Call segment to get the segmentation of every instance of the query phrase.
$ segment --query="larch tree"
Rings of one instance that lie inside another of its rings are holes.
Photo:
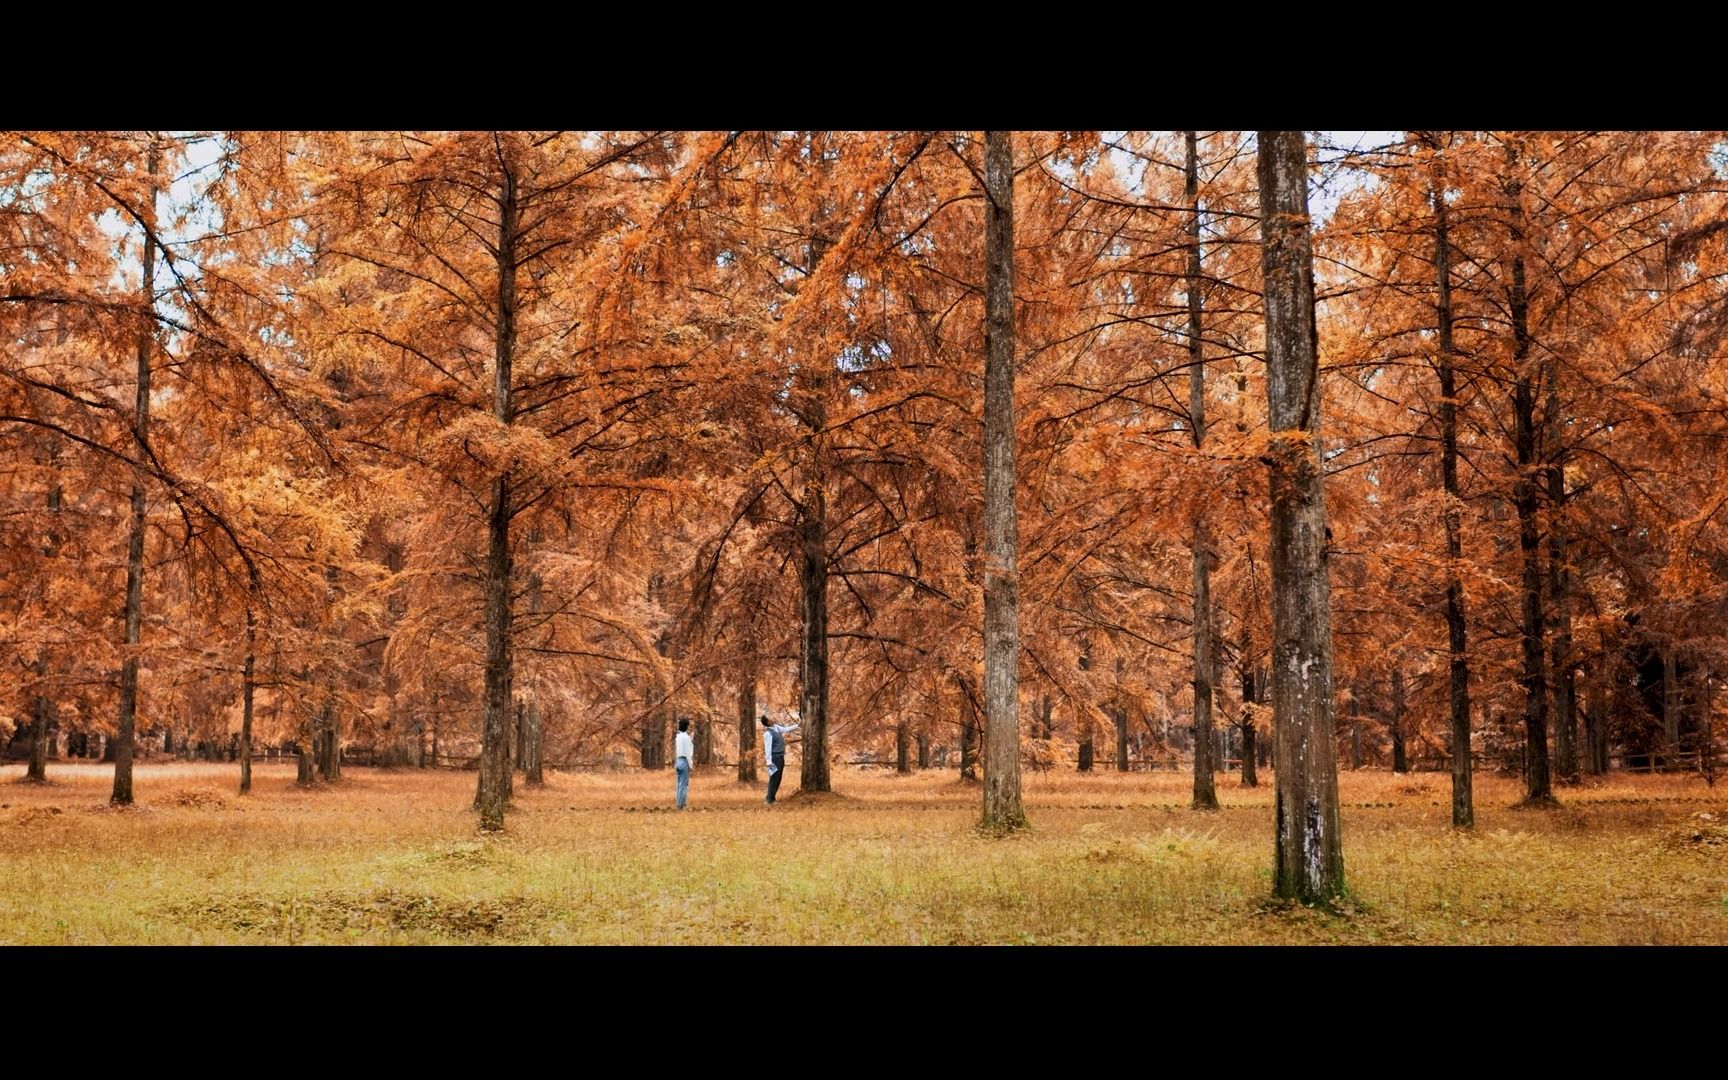
[[[1445,132],[1429,132],[1427,140],[1433,155],[1430,167],[1429,200],[1432,210],[1435,331],[1434,364],[1440,397],[1438,412],[1441,432],[1441,484],[1446,504],[1443,515],[1447,560],[1445,613],[1448,648],[1448,697],[1451,741],[1452,825],[1466,829],[1474,824],[1468,641],[1463,585],[1458,565],[1462,552],[1459,500],[1457,407],[1458,399],[1455,358],[1454,317],[1451,289],[1452,263],[1444,150],[1449,140]]]
[[[1218,802],[1214,786],[1213,733],[1213,603],[1211,597],[1209,535],[1203,503],[1197,502],[1193,531],[1193,610],[1194,778],[1192,805],[1197,810],[1217,810]],[[1188,345],[1190,361],[1189,422],[1195,450],[1203,449],[1206,433],[1201,228],[1197,131],[1185,132],[1185,194],[1191,217],[1189,230],[1188,275],[1185,285],[1188,315]]]
[[[411,420],[410,441],[392,449],[396,462],[420,462],[458,495],[484,532],[471,572],[479,588],[483,693],[476,808],[483,829],[501,829],[511,792],[510,736],[515,725],[514,578],[518,518],[553,506],[555,493],[584,487],[577,464],[586,454],[607,452],[640,399],[624,388],[625,371],[596,362],[596,321],[610,326],[603,297],[583,296],[630,255],[612,238],[630,219],[631,196],[655,187],[669,146],[662,135],[489,132],[448,135],[391,134],[329,137],[320,149],[323,203],[315,225],[325,257],[341,270],[319,280],[332,363],[375,371],[384,356],[399,370],[398,390],[357,419],[357,438],[376,440],[383,428]],[[648,182],[633,190],[622,186],[625,179]]]
[[[133,803],[132,777],[138,694],[139,659],[137,651],[142,635],[144,554],[147,503],[144,476],[134,477],[130,497],[131,514],[128,532],[125,595],[123,612],[125,650],[119,677],[119,707],[115,741],[115,764],[111,802],[119,806]],[[152,136],[145,152],[147,179],[144,198],[137,212],[143,237],[140,265],[140,304],[143,314],[138,321],[132,430],[141,457],[149,454],[149,423],[151,407],[151,378],[157,330],[154,318],[157,251],[155,230],[161,150]]]
[[[1020,789],[1018,550],[1015,503],[1014,316],[1014,169],[1012,132],[986,132],[985,292],[984,513],[984,673],[985,731],[983,823],[987,829],[1010,832],[1026,824]]]
[[[1272,696],[1277,741],[1274,894],[1308,903],[1329,903],[1343,894],[1345,888],[1333,734],[1331,621],[1327,530],[1320,449],[1320,380],[1315,323],[1313,266],[1307,198],[1308,162],[1305,133],[1299,131],[1261,131],[1258,136],[1270,432],[1268,451],[1271,472]]]

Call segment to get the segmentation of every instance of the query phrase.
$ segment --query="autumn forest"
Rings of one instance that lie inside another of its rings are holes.
[[[694,777],[692,806],[769,813],[819,829],[889,831],[910,802],[942,808],[966,860],[1035,868],[1059,856],[1116,876],[1203,841],[1219,875],[1265,874],[1191,899],[1197,911],[1234,889],[1334,913],[1272,934],[1323,938],[1431,928],[1390,899],[1379,853],[1496,833],[1558,837],[1568,814],[1615,838],[1696,834],[1675,876],[1728,852],[1717,795],[1728,598],[1728,137],[1716,131],[1100,132],[793,131],[148,132],[15,131],[0,136],[0,728],[6,793],[85,808],[40,828],[104,830],[95,805],[226,806],[257,822],[267,799],[389,799],[449,816],[437,841],[527,870],[541,828],[620,833],[590,814],[672,803],[673,772]],[[477,883],[445,923],[365,923],[365,934],[588,940],[568,883],[499,898]],[[928,895],[907,940],[1163,940],[1157,921],[1066,932],[1027,908],[995,925]],[[779,727],[793,724],[783,808],[760,805]],[[1166,807],[1188,839],[1155,846],[1127,806]],[[1660,926],[1603,910],[1601,940],[1666,940]],[[1590,817],[1592,798],[1657,800],[1636,822]],[[168,897],[164,925],[205,927],[215,909]],[[807,940],[854,940],[854,930],[824,923]]]

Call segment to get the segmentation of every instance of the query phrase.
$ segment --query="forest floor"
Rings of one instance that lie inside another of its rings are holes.
[[[0,944],[21,943],[1163,943],[1728,943],[1728,784],[1711,788],[1695,776],[1620,775],[1558,790],[1559,810],[1517,810],[1518,781],[1479,776],[1475,831],[1450,829],[1448,776],[1347,770],[1341,777],[1345,858],[1352,899],[1337,913],[1271,904],[1272,785],[1241,789],[1235,774],[1219,774],[1220,813],[1189,811],[1187,773],[1027,774],[1024,789],[1032,830],[1004,840],[976,833],[979,793],[949,772],[836,771],[837,796],[783,795],[775,809],[721,771],[697,773],[687,812],[671,810],[672,773],[564,773],[519,794],[505,836],[484,839],[475,830],[472,772],[350,769],[339,783],[299,790],[290,765],[259,766],[252,796],[238,797],[235,765],[141,764],[136,773],[139,806],[119,812],[105,805],[112,767],[53,762],[48,786],[21,783],[21,765],[0,767]]]

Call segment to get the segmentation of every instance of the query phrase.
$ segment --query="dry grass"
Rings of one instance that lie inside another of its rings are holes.
[[[253,796],[237,796],[233,765],[141,765],[137,809],[107,810],[108,767],[55,763],[48,786],[16,783],[21,767],[0,768],[0,943],[362,942],[737,943],[1728,943],[1728,792],[1689,777],[1627,776],[1560,791],[1560,810],[1515,810],[1516,783],[1479,777],[1476,831],[1451,831],[1446,776],[1345,773],[1342,779],[1346,857],[1354,900],[1343,915],[1270,905],[1271,786],[1247,791],[1220,777],[1221,813],[1189,812],[1186,774],[1028,774],[1025,785],[1032,832],[999,841],[975,833],[978,790],[941,771],[909,776],[841,770],[838,799],[789,795],[773,810],[722,774],[697,774],[689,812],[671,811],[672,774],[556,774],[545,789],[521,792],[506,837],[484,840],[474,830],[472,773],[358,770],[333,788],[297,790],[291,766],[259,766]]]

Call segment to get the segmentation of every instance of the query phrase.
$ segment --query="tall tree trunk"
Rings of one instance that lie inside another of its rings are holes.
[[[663,701],[650,710],[642,719],[640,729],[640,760],[644,769],[660,769],[666,767],[665,753],[666,733],[666,713]],[[652,689],[656,697],[663,699],[667,691],[665,686],[656,679]]]
[[[254,715],[256,680],[256,623],[255,598],[257,594],[257,574],[255,570],[251,574],[252,596],[248,598],[246,610],[246,642],[243,666],[242,693],[242,721],[239,746],[240,768],[239,794],[250,794],[252,781],[252,730]]]
[[[985,730],[983,826],[999,830],[1019,829],[1026,821],[1021,797],[1018,668],[1020,647],[1018,609],[1018,539],[1015,499],[1016,487],[1014,288],[1013,144],[1011,131],[985,132],[985,295],[984,464],[984,680]]]
[[[1593,775],[1601,775],[1607,772],[1607,742],[1605,726],[1602,722],[1604,713],[1602,682],[1599,678],[1591,681],[1589,695],[1584,709],[1585,752],[1585,771]]]
[[[301,786],[311,786],[317,782],[317,773],[315,767],[314,743],[316,736],[315,732],[303,732],[302,737],[296,741],[297,774],[296,783]],[[317,724],[314,718],[313,725]]]
[[[1677,767],[1680,750],[1680,722],[1682,710],[1681,691],[1676,651],[1672,644],[1664,647],[1662,654],[1663,665],[1662,686],[1663,700],[1664,768],[1671,769]]]
[[[826,431],[827,397],[832,368],[813,364],[802,418],[809,432],[799,516],[801,546],[799,564],[801,592],[800,717],[802,751],[799,788],[805,792],[831,792],[828,744],[829,700],[827,510],[828,455]],[[806,273],[812,276],[832,244],[822,231],[829,208],[818,206],[806,254]],[[811,160],[817,170],[826,172],[826,160],[810,134]]]
[[[755,696],[757,675],[754,660],[749,660],[741,666],[736,703],[736,718],[738,729],[738,746],[737,779],[739,783],[755,784],[757,777],[755,739],[757,720]]]
[[[1251,668],[1242,668],[1240,679],[1242,686],[1241,700],[1242,704],[1241,721],[1239,725],[1242,746],[1241,755],[1242,764],[1240,786],[1250,788],[1258,786],[1257,767],[1257,731],[1250,705],[1259,701],[1259,688],[1256,683],[1255,674]]]
[[[692,764],[696,766],[712,766],[715,762],[713,731],[713,722],[710,714],[698,718],[695,723],[694,748],[696,757]]]
[[[930,768],[930,747],[928,735],[921,730],[915,737],[918,769],[923,770]]]
[[[1359,700],[1352,689],[1349,711],[1350,727],[1350,766],[1353,771],[1362,768],[1361,724]]]
[[[531,786],[544,785],[544,721],[538,676],[531,673],[528,682],[526,699],[522,704],[520,729],[517,734],[517,756],[524,773],[524,781]],[[538,627],[543,610],[543,579],[537,567],[527,573],[526,601],[532,625]],[[531,549],[543,539],[538,530],[532,529],[526,539]]]
[[[1467,630],[1463,589],[1458,567],[1462,556],[1457,441],[1456,387],[1454,361],[1454,317],[1450,285],[1451,251],[1449,241],[1449,214],[1445,196],[1445,176],[1440,133],[1433,133],[1435,156],[1431,176],[1430,197],[1435,219],[1434,261],[1436,276],[1437,371],[1441,395],[1439,410],[1442,441],[1442,484],[1445,495],[1444,523],[1448,558],[1445,614],[1448,630],[1450,709],[1452,746],[1452,817],[1454,827],[1470,827],[1473,823],[1473,806]]]
[[[511,475],[507,469],[494,480],[488,516],[488,551],[484,569],[485,623],[484,713],[475,808],[479,811],[482,830],[502,830],[512,777],[508,746],[513,694],[511,582]],[[501,185],[497,205],[499,220],[495,263],[497,275],[497,317],[495,336],[494,415],[501,424],[509,426],[514,420],[513,365],[516,331],[516,271],[517,195],[515,174],[499,143]]]
[[[1700,768],[1709,787],[1713,788],[1717,775],[1713,719],[1714,699],[1713,676],[1709,666],[1703,666],[1699,672],[1699,683],[1700,713],[1696,735],[1699,740]]]
[[[45,783],[49,740],[51,707],[48,698],[39,692],[32,700],[31,748],[27,766],[26,781]],[[44,665],[39,662],[36,666],[39,672]]]
[[[804,485],[800,519],[801,546],[800,553],[801,614],[802,632],[800,659],[800,720],[803,749],[800,772],[800,789],[807,792],[831,791],[827,745],[828,685],[826,510],[826,477],[819,440],[813,438],[809,454],[809,472]],[[823,412],[817,403],[816,424],[821,425]]]
[[[1406,705],[1404,676],[1401,668],[1394,668],[1392,675],[1392,711],[1390,728],[1393,756],[1393,771],[1400,774],[1409,772],[1404,721]]]
[[[1214,779],[1217,765],[1214,759],[1213,685],[1214,675],[1212,605],[1210,593],[1209,527],[1204,512],[1204,500],[1197,500],[1193,523],[1192,572],[1193,781],[1192,808],[1200,810],[1218,810]],[[1189,356],[1189,413],[1192,444],[1198,452],[1203,446],[1206,432],[1205,416],[1202,282],[1203,266],[1200,236],[1201,216],[1198,177],[1197,132],[1185,131],[1188,254],[1185,284],[1187,307],[1187,345]]]
[[[1113,709],[1113,718],[1115,727],[1116,769],[1124,774],[1130,770],[1128,729],[1128,707],[1119,701]]]
[[[1596,771],[1595,764],[1595,725],[1593,717],[1594,700],[1599,693],[1592,678],[1586,677],[1583,685],[1575,693],[1575,707],[1579,713],[1581,729],[1580,733],[1579,754],[1580,772],[1584,775],[1594,775]]]
[[[1079,701],[1071,699],[1071,707],[1074,717],[1078,747],[1077,771],[1088,772],[1092,770],[1094,762],[1094,727],[1091,717]],[[1091,661],[1089,653],[1083,652],[1078,659],[1079,670],[1086,671],[1090,669]]]
[[[969,701],[962,715],[960,739],[960,780],[965,781],[976,781],[978,777],[978,714]]]
[[[32,703],[33,722],[31,751],[26,779],[33,782],[47,783],[46,766],[53,740],[51,736],[53,707],[45,693],[43,687],[39,685]],[[61,540],[58,522],[63,500],[63,490],[60,483],[54,481],[46,494],[45,505],[55,523],[50,526],[42,554],[49,560],[57,558]],[[49,657],[41,654],[30,668],[40,684],[49,672]],[[50,448],[50,463],[57,471],[59,464],[59,446],[56,442]]]
[[[1506,181],[1512,265],[1509,304],[1514,342],[1514,436],[1518,474],[1514,489],[1522,564],[1522,683],[1525,701],[1527,803],[1538,805],[1553,803],[1547,743],[1547,682],[1545,656],[1544,578],[1540,541],[1538,469],[1540,440],[1535,418],[1535,391],[1530,354],[1521,184],[1513,174]],[[1518,166],[1514,150],[1508,146],[1508,164],[1514,171]]]
[[[131,513],[127,560],[127,584],[124,611],[125,654],[120,675],[118,723],[113,745],[114,769],[111,803],[129,806],[133,801],[132,768],[133,764],[139,664],[138,648],[141,642],[143,554],[145,537],[146,497],[141,471],[134,476],[131,492]],[[136,378],[134,412],[134,435],[140,460],[147,455],[155,309],[154,281],[157,250],[154,237],[159,152],[153,136],[147,155],[147,172],[151,179],[144,216],[146,226],[142,259],[140,324],[136,341]]]
[[[1275,895],[1307,902],[1328,902],[1344,892],[1344,869],[1339,820],[1332,689],[1332,643],[1326,519],[1319,440],[1320,399],[1312,258],[1309,231],[1306,139],[1301,131],[1258,132],[1258,163],[1266,324],[1270,445],[1273,701],[1276,742],[1276,806]]]
[[[1554,624],[1550,652],[1555,730],[1556,769],[1563,780],[1575,783],[1579,774],[1576,744],[1575,674],[1572,662],[1572,621],[1570,609],[1570,575],[1566,565],[1568,539],[1561,515],[1566,502],[1562,434],[1557,387],[1559,365],[1551,363],[1545,418],[1550,435],[1550,456],[1547,480],[1550,509],[1548,582],[1550,590],[1551,616]]]
[[[525,718],[523,734],[524,744],[523,750],[524,778],[526,783],[533,786],[544,785],[544,714],[537,694],[525,704]]]
[[[902,720],[897,723],[895,731],[896,739],[896,772],[902,774],[907,774],[911,773],[910,752],[910,734],[908,724]]]
[[[322,712],[319,738],[317,764],[321,780],[328,781],[340,779],[340,711],[336,705],[333,687]]]
[[[325,781],[333,781],[340,778],[340,766],[339,757],[340,737],[339,733],[340,715],[331,689],[321,712],[316,745],[316,764],[320,778]]]

